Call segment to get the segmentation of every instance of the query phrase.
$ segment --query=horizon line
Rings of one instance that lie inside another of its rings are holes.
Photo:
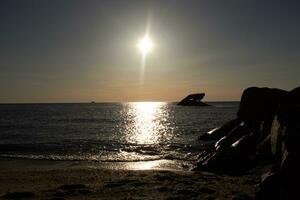
[[[152,102],[169,103],[177,103],[181,101],[88,101],[90,102],[85,101],[83,102],[0,102],[0,105],[15,104],[95,104],[112,103],[130,103],[147,102]],[[219,100],[216,100],[212,101],[204,101],[202,102],[212,103],[217,102],[215,103],[222,102],[240,102],[240,100],[225,100],[223,101]]]

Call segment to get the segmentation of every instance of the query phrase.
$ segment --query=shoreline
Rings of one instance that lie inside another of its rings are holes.
[[[71,165],[64,162],[58,162],[49,166],[49,162],[37,161],[40,163],[34,163],[29,160],[27,165],[23,159],[22,161],[13,159],[4,162],[0,159],[1,164],[5,163],[8,165],[1,165],[0,173],[0,197],[7,199],[15,195],[24,195],[31,199],[216,199],[214,198],[229,199],[237,198],[244,199],[253,199],[260,179],[260,174],[255,171],[250,172],[244,176],[236,177],[225,175],[218,175],[206,172],[200,172],[172,170],[159,170],[155,169],[143,170],[113,169],[95,168],[77,164]],[[38,164],[39,168],[31,167]]]
[[[4,157],[0,157],[1,166],[0,170],[15,170],[15,171],[32,169],[37,170],[45,170],[43,171],[52,170],[75,169],[81,168],[103,170],[148,170],[171,171],[181,171],[185,172],[190,171],[196,166],[190,161],[189,162],[180,160],[168,160],[164,159],[145,161],[124,161],[112,162],[92,161],[70,160],[58,160],[36,159],[24,158]]]

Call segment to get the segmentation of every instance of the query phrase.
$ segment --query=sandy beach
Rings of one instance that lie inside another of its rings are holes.
[[[28,161],[20,159],[2,159],[1,162],[3,164],[0,170],[0,195],[2,199],[14,199],[18,198],[33,199],[134,199],[253,199],[259,182],[259,174],[255,170],[241,177],[235,177],[202,172],[167,170],[129,170],[101,169],[90,166],[78,164],[72,166],[66,162],[57,162],[49,168],[47,164],[52,161]],[[30,166],[25,164],[31,162]]]

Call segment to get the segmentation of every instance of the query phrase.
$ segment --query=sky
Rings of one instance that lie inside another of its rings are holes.
[[[256,0],[231,0],[225,1],[205,0],[164,0],[160,1],[108,0],[80,0],[0,0],[0,103],[63,102],[88,102],[93,101],[104,102],[145,101],[178,101],[190,93],[206,92],[205,101],[224,101],[239,100],[244,89],[251,86],[279,88],[289,90],[299,86],[300,64],[300,1]],[[152,52],[147,55],[146,64],[142,68],[142,57],[137,47],[137,42],[147,31],[154,44]]]

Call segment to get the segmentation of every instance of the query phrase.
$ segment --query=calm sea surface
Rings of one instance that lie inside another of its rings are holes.
[[[235,118],[239,102],[210,102],[211,107],[189,107],[177,106],[173,103],[153,102],[138,102],[136,103],[110,103],[64,104],[0,104],[0,158],[21,158],[38,160],[85,161],[96,163],[123,163],[152,161],[176,162],[183,166],[195,162],[198,152],[210,144],[196,140],[200,135],[213,128],[221,125],[228,120]]]

